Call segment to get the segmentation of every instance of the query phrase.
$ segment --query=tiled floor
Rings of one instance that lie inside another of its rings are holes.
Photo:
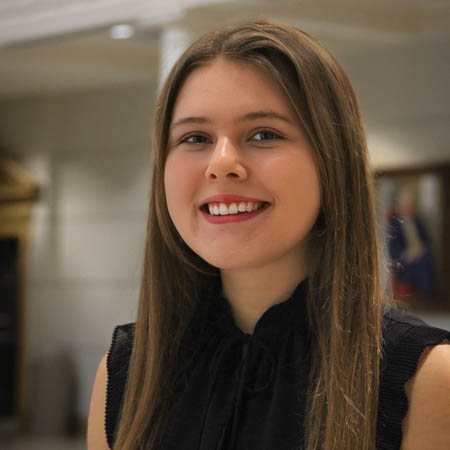
[[[84,439],[76,439],[70,438],[65,439],[59,438],[4,438],[0,436],[0,450],[86,450],[86,443]]]

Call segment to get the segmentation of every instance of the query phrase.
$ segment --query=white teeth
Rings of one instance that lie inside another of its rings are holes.
[[[220,206],[220,215],[228,215],[228,208],[225,204],[221,203]]]
[[[211,215],[225,215],[236,214],[246,212],[250,212],[255,211],[259,209],[263,206],[263,202],[240,202],[239,204],[235,203],[232,203],[228,206],[223,203],[208,204],[208,210]]]
[[[236,204],[237,203],[232,203],[228,208],[228,213],[231,214],[237,214],[238,212],[238,208]]]

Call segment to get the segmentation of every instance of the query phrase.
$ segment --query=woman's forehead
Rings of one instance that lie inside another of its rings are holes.
[[[186,117],[208,117],[231,113],[236,116],[244,116],[248,113],[260,111],[269,111],[295,121],[295,115],[290,101],[277,82],[263,70],[250,63],[219,58],[198,68],[190,73],[181,87],[175,102],[172,117],[172,124],[179,122]]]

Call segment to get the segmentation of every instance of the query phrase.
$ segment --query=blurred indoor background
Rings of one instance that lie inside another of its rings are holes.
[[[2,0],[0,7],[0,323],[1,392],[0,449],[83,449],[92,383],[98,363],[108,347],[114,326],[135,320],[146,223],[149,176],[150,125],[156,92],[175,58],[197,35],[218,26],[258,17],[272,18],[297,26],[320,39],[342,62],[359,96],[367,132],[373,169],[377,176],[380,231],[393,215],[403,191],[415,197],[416,213],[420,215],[430,238],[423,242],[432,253],[432,270],[427,276],[432,288],[422,291],[399,275],[395,289],[403,304],[435,325],[450,329],[449,268],[450,195],[449,188],[450,146],[449,108],[450,100],[450,0],[237,0]]]

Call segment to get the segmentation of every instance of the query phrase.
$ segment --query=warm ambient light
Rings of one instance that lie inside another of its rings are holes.
[[[127,39],[134,35],[134,28],[132,25],[126,24],[118,24],[111,27],[109,31],[110,37],[114,39]]]

